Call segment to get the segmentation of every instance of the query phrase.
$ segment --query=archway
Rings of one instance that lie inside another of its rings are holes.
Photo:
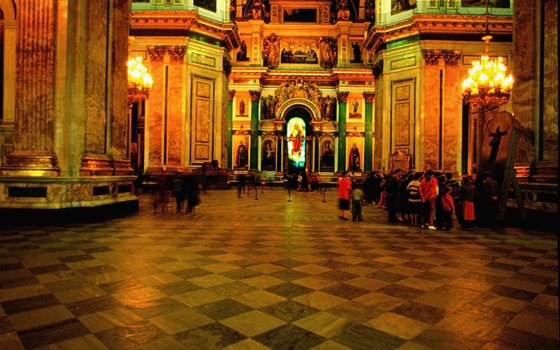
[[[309,110],[303,106],[299,105],[293,105],[285,111],[284,118],[286,121],[286,127],[284,133],[286,150],[285,163],[285,169],[291,174],[299,174],[309,169],[311,162],[313,151],[312,132],[312,128],[311,124],[312,116]]]

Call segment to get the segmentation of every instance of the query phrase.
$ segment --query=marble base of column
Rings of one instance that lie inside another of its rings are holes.
[[[7,176],[56,176],[60,174],[60,170],[58,166],[56,157],[53,153],[45,151],[14,151],[6,157],[6,165],[0,169],[0,175]]]
[[[108,157],[100,156],[86,156],[82,158],[82,163],[80,169],[80,176],[93,176],[114,175],[114,169],[111,161]]]

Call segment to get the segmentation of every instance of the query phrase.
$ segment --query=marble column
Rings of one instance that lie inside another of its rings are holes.
[[[446,50],[442,50],[442,57],[445,63],[445,72],[443,86],[443,125],[442,146],[442,160],[443,158],[442,170],[447,172],[458,173],[461,168],[461,160],[463,155],[461,149],[462,103],[462,97],[455,93],[460,90],[461,76],[458,65],[462,55],[461,51]]]
[[[258,131],[259,109],[261,91],[249,91],[251,99],[251,136],[250,159],[250,170],[258,170]]]
[[[227,169],[233,169],[233,152],[232,148],[233,136],[233,100],[235,96],[235,90],[229,90],[228,93],[228,99],[227,134]]]
[[[1,172],[5,175],[18,175],[33,176],[58,175],[60,171],[53,143],[55,109],[54,111],[55,47],[55,34],[53,30],[55,23],[55,8],[52,1],[40,0],[19,0],[15,2],[17,10],[17,44],[15,53],[17,58],[16,79],[15,91],[17,98],[15,106],[14,149],[8,156],[6,163]]]
[[[349,92],[339,92],[337,97],[338,97],[338,148],[338,158],[337,171],[343,171],[347,169],[346,164],[346,135],[347,101]]]
[[[364,164],[363,172],[369,172],[373,170],[373,105],[375,94],[370,92],[364,92],[363,94],[365,102],[365,127]]]
[[[440,70],[439,63],[441,56],[441,50],[423,50],[422,54],[425,62],[425,80],[423,85],[425,100],[425,110],[423,150],[424,156],[424,162],[422,170],[427,169],[438,170],[440,166],[439,162],[440,156],[440,115],[441,111],[440,107]]]

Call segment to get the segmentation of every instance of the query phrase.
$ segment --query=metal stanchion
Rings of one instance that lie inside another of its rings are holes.
[[[291,202],[291,189],[288,183],[288,202]]]
[[[326,202],[326,188],[323,184],[323,186],[321,186],[321,190],[322,194],[323,197],[322,202]]]

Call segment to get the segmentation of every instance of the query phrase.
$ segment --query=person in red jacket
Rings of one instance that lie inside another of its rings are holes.
[[[437,180],[434,176],[433,171],[427,170],[425,174],[425,177],[421,180],[419,188],[420,195],[425,206],[425,210],[426,216],[423,227],[426,228],[435,230],[437,228],[434,226],[435,206],[436,199],[438,192],[438,184]]]
[[[348,213],[350,209],[350,199],[352,188],[352,184],[348,176],[348,172],[344,171],[338,181],[338,189],[339,205],[340,213],[339,218],[342,220],[349,220]]]
[[[442,202],[442,225],[443,225],[442,229],[447,231],[451,229],[453,225],[452,222],[452,216],[455,211],[454,201],[451,195],[451,187],[447,186],[443,186],[443,193],[441,198]]]

